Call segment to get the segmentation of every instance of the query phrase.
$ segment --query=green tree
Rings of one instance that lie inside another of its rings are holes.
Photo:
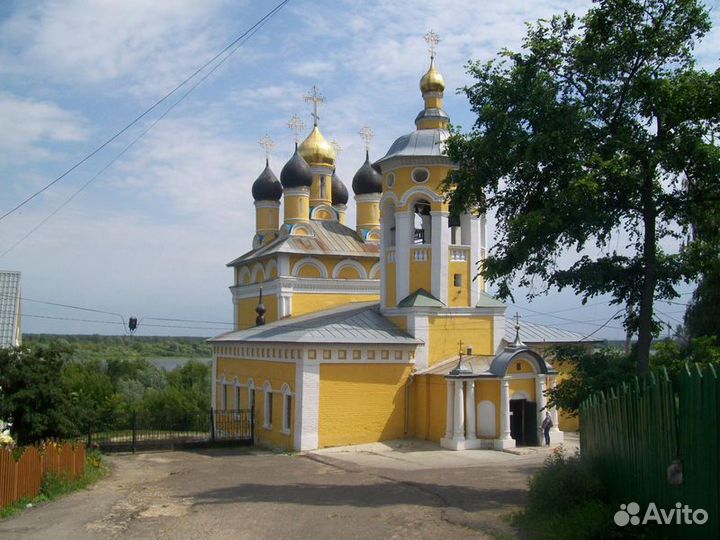
[[[589,396],[600,391],[606,391],[628,380],[636,368],[636,361],[618,349],[605,348],[598,351],[588,352],[583,346],[564,346],[555,348],[553,364],[561,366],[572,373],[571,377],[562,379],[552,388],[545,392],[548,399],[548,407],[558,407],[565,413],[571,416],[577,415],[581,403]]]
[[[61,383],[62,372],[71,352],[67,347],[51,346],[30,348],[26,346],[0,350],[0,419],[11,424],[10,430],[13,437],[19,444],[28,444],[47,438],[60,438],[75,433],[74,424],[67,415],[68,408],[67,395]]]
[[[686,333],[691,337],[714,336],[720,339],[720,267],[716,267],[703,274],[687,308],[684,319]]]
[[[625,325],[638,332],[638,370],[647,372],[651,340],[658,327],[653,316],[653,301],[678,297],[675,284],[695,278],[718,252],[718,228],[707,227],[708,234],[689,238],[689,230],[720,211],[720,151],[715,143],[720,121],[720,74],[696,69],[692,53],[694,44],[710,29],[709,14],[698,0],[598,0],[582,19],[568,13],[529,25],[523,52],[502,51],[497,61],[468,64],[475,83],[463,89],[477,118],[472,132],[464,135],[456,130],[447,143],[447,154],[460,166],[445,182],[452,208],[496,213],[498,241],[480,268],[487,281],[497,283],[500,298],[512,298],[511,284],[528,287],[544,281],[544,289],[570,287],[585,300],[595,295],[610,294],[614,304],[628,306]],[[579,255],[572,264],[563,265],[560,257],[573,249]],[[684,249],[667,249],[685,239]]]

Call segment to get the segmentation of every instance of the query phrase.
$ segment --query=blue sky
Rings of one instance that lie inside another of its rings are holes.
[[[83,306],[146,319],[140,333],[212,335],[226,326],[155,321],[154,317],[231,322],[230,271],[224,264],[250,248],[255,216],[248,189],[263,167],[264,151],[256,142],[267,132],[277,143],[270,162],[277,174],[292,151],[292,136],[285,124],[295,112],[311,125],[309,109],[301,97],[315,83],[328,100],[320,111],[322,132],[342,145],[337,171],[348,185],[365,156],[358,130],[366,123],[375,130],[370,156],[379,159],[395,138],[413,129],[413,119],[422,105],[417,84],[429,61],[422,36],[431,28],[440,34],[438,63],[448,85],[445,107],[454,123],[469,127],[473,120],[465,99],[451,91],[470,81],[463,68],[468,59],[490,60],[502,47],[518,48],[526,23],[567,9],[582,14],[591,4],[586,1],[487,2],[447,0],[428,2],[294,0],[99,178],[30,237],[0,259],[0,268],[23,271],[23,295],[30,299]],[[270,2],[226,0],[53,0],[24,2],[7,0],[0,4],[0,207],[2,213],[51,180],[148,107],[224,47],[274,5]],[[154,114],[14,215],[0,222],[0,253],[6,251],[101,169],[155,118]],[[119,333],[118,324],[44,319],[40,316],[114,321],[113,317],[29,302],[24,303],[24,332]],[[511,306],[530,320],[590,334],[617,309],[592,299],[586,308],[543,316]],[[519,306],[546,313],[579,307],[572,293],[554,294],[527,304],[517,292]],[[713,31],[696,50],[702,66],[715,69],[720,52],[720,33]],[[597,335],[614,338],[623,335],[615,321]],[[682,319],[682,305],[660,307],[670,317]],[[197,328],[148,327],[152,323]]]

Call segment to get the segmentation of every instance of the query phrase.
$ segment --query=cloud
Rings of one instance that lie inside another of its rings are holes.
[[[42,159],[53,159],[60,156],[59,152],[50,148],[47,143],[57,142],[62,143],[83,141],[88,137],[90,130],[87,119],[80,113],[63,109],[53,102],[18,96],[5,92],[0,92],[0,164],[19,164]]]
[[[139,95],[167,90],[224,46],[229,37],[226,21],[219,15],[231,2],[227,0],[178,0],[149,2],[142,0],[105,1],[101,0],[49,0],[31,5],[20,5],[17,11],[1,25],[0,32],[8,43],[3,56],[4,71],[29,76],[44,76],[63,84],[123,82],[114,90]]]

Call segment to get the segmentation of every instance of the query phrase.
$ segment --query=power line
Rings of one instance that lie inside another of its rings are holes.
[[[599,331],[612,321],[618,315],[624,311],[624,308],[617,311],[602,325],[591,333],[581,338],[579,341],[584,341]]]
[[[56,178],[34,193],[0,216],[0,221],[11,215],[58,182],[91,158],[119,137],[143,118],[155,109],[207,67],[241,40],[247,36],[257,28],[261,26],[287,4],[291,0],[283,0],[248,29],[179,84],[150,107],[136,117],[128,124],[85,156]]]
[[[73,321],[93,323],[108,324],[114,325],[123,324],[116,321],[108,321],[88,319],[73,318],[52,316],[33,314],[28,314],[24,313],[20,315],[23,317],[36,318],[69,321]]]
[[[192,92],[213,73],[222,65],[264,25],[269,18],[253,30],[241,41],[223,58],[218,63],[193,85],[178,99],[173,103],[153,122],[126,146],[109,162],[69,197],[59,206],[11,246],[0,254],[0,258],[5,256],[17,247],[66,206],[80,193],[86,189],[92,183],[150,131]]]
[[[219,324],[233,326],[235,325],[231,322],[219,321],[208,321],[204,320],[184,319],[168,318],[146,317],[142,317],[138,322],[138,326],[144,320],[150,320],[172,322],[187,322],[196,323]]]

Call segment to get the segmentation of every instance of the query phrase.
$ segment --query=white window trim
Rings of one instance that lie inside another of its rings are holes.
[[[273,426],[272,421],[272,413],[275,411],[272,411],[272,398],[273,392],[271,384],[267,380],[263,385],[264,396],[263,419],[263,427],[267,430],[271,431]],[[271,405],[268,408],[268,403]]]
[[[281,390],[283,401],[281,433],[284,435],[290,435],[292,427],[292,399],[287,399],[292,397],[293,395],[288,384],[284,383]],[[286,420],[288,421],[286,428]]]

